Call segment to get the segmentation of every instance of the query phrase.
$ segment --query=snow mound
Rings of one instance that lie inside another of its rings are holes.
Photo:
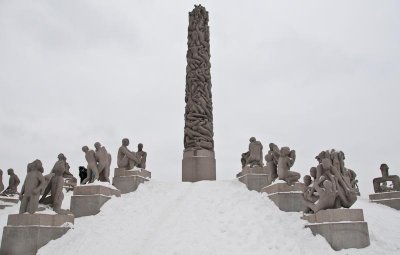
[[[56,250],[58,255],[94,254],[98,255],[119,254],[230,254],[305,254],[309,255],[348,254],[399,254],[400,248],[399,238],[400,220],[400,212],[387,207],[370,203],[364,200],[358,201],[355,207],[364,209],[365,218],[368,223],[372,246],[362,249],[348,249],[337,252],[333,251],[323,237],[319,236],[314,237],[309,229],[303,228],[306,222],[300,219],[301,213],[286,213],[281,211],[263,194],[247,190],[243,184],[237,181],[206,181],[194,183],[176,183],[158,182],[153,180],[140,186],[136,192],[124,195],[119,199],[112,199],[103,206],[102,210],[98,215],[79,218],[75,219],[74,228],[58,240],[54,240],[39,250],[38,255],[53,255]]]

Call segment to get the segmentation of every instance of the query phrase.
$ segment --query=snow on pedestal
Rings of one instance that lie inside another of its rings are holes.
[[[74,187],[73,195],[71,198],[71,204],[70,208],[75,217],[80,217],[84,216],[95,215],[100,212],[100,208],[113,196],[120,197],[122,193],[116,188],[109,183],[96,181],[96,182],[89,184]]]
[[[369,195],[370,202],[382,204],[397,210],[400,210],[400,191],[394,191],[392,192],[387,192],[377,193]]]
[[[278,180],[272,184],[263,188],[262,188],[261,192],[266,192],[271,200],[278,206],[280,210],[287,212],[295,212],[304,211],[305,207],[304,203],[302,198],[305,187],[303,183],[298,183],[298,182],[291,186],[289,186],[286,182]]]
[[[39,213],[31,214],[27,213],[21,214],[12,214],[8,215],[8,219],[7,226],[4,227],[1,245],[0,254],[3,255],[15,254],[22,255],[34,255],[42,246],[46,245],[49,241],[57,239],[64,235],[68,230],[72,228],[74,221],[74,216],[70,214],[66,215],[55,214],[53,213]]]
[[[143,183],[150,180],[151,176],[151,172],[144,169],[136,168],[135,168],[131,170],[127,170],[124,168],[115,168],[114,176],[113,181],[113,185],[118,188],[121,192],[123,194],[135,191],[141,183]]]
[[[306,215],[302,218],[310,222],[304,226],[310,229],[314,235],[320,234],[324,237],[334,250],[338,250],[350,248],[363,248],[369,246],[370,242],[367,222],[364,221],[363,209],[329,209],[320,211],[315,214]]]

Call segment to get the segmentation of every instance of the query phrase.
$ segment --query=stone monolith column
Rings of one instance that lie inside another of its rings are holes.
[[[214,150],[213,131],[213,123],[210,66],[210,50],[208,18],[208,13],[204,7],[200,5],[196,6],[189,14],[188,43],[186,76],[185,117],[184,140],[184,149],[182,165],[182,181],[193,182],[204,180],[216,180],[216,167]]]

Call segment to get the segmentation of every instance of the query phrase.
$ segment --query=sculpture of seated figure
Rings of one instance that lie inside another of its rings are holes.
[[[95,155],[97,163],[97,168],[99,172],[99,180],[103,182],[110,182],[109,178],[111,161],[111,156],[107,151],[105,147],[103,146],[98,142],[97,141],[94,145],[95,149]]]
[[[137,157],[138,157],[140,162],[137,166],[137,167],[142,169],[146,169],[146,162],[147,156],[147,152],[143,151],[143,145],[144,144],[140,143],[138,145],[138,151],[136,153]]]
[[[36,160],[28,164],[27,169],[27,175],[21,190],[20,198],[21,202],[20,209],[19,213],[21,214],[27,212],[31,214],[35,213],[38,209],[39,197],[45,181],[43,175],[42,176],[43,170],[42,163],[40,160]]]
[[[13,195],[18,194],[17,188],[20,183],[20,179],[18,177],[14,172],[14,170],[10,168],[10,169],[7,170],[8,175],[10,176],[9,181],[9,186],[5,189],[1,195],[9,196]]]
[[[130,170],[132,169],[139,164],[140,164],[140,161],[137,156],[135,152],[130,151],[127,147],[129,144],[129,139],[125,138],[122,141],[122,146],[119,148],[117,156],[117,166],[120,168],[125,168],[126,170]]]
[[[251,137],[249,140],[250,142],[249,147],[249,151],[242,154],[241,163],[242,163],[242,167],[243,169],[246,165],[250,165],[250,167],[252,167],[256,165],[262,167],[263,167],[263,153],[262,151],[263,147],[261,143],[262,142],[257,141],[255,137]]]
[[[400,180],[399,176],[395,175],[389,175],[389,168],[387,164],[381,164],[380,168],[382,176],[383,177],[378,177],[373,179],[373,184],[375,193],[377,193],[384,192],[384,191],[381,186],[382,183],[386,182],[391,181],[393,185],[393,191],[400,191]]]
[[[290,150],[290,148],[288,147],[282,147],[279,152],[279,148],[275,145],[273,149],[275,154],[279,155],[277,170],[278,177],[280,180],[284,180],[288,185],[292,185],[299,180],[301,176],[300,173],[294,171],[290,171],[290,169],[293,165],[295,161],[296,157],[295,150]]]
[[[321,176],[315,183],[315,189],[318,193],[318,198],[319,199],[314,202],[305,200],[307,201],[304,202],[307,208],[305,212],[309,210],[314,211],[312,212],[316,213],[321,210],[330,209],[334,208],[335,207],[335,203],[337,196],[337,192],[336,183],[328,180],[326,180],[325,176]],[[320,187],[321,182],[323,187]]]

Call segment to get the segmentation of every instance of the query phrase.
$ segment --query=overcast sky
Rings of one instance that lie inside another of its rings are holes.
[[[362,196],[372,192],[372,178],[380,175],[379,165],[384,162],[388,164],[392,174],[400,174],[400,102],[400,1],[266,1],[158,1],[104,0],[12,1],[0,0],[0,168],[4,171],[11,167],[23,178],[27,164],[37,158],[43,161],[46,173],[50,171],[61,151],[66,155],[74,173],[78,173],[78,165],[86,165],[81,147],[86,144],[92,148],[95,141],[101,142],[113,156],[112,168],[116,166],[116,153],[123,137],[131,140],[130,148],[136,150],[137,143],[142,142],[148,154],[148,168],[157,180],[180,181],[183,144],[185,75],[186,63],[188,13],[195,3],[202,3],[209,12],[214,115],[215,148],[217,164],[217,179],[231,179],[241,170],[240,155],[247,150],[249,137],[254,136],[264,144],[264,155],[270,142],[297,150],[297,161],[292,169],[305,174],[316,164],[315,156],[322,150],[334,148],[345,151],[346,166],[358,172]],[[9,179],[4,175],[3,179],[6,185]]]

